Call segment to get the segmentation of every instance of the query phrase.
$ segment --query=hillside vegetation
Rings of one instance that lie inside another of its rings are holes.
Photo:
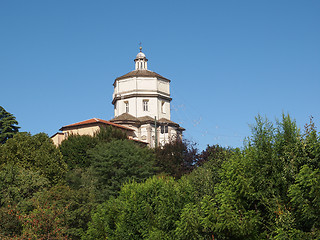
[[[281,120],[273,123],[258,115],[252,129],[252,135],[247,138],[242,149],[224,148],[217,145],[208,145],[206,150],[199,152],[194,144],[184,141],[176,141],[157,149],[148,148],[126,139],[122,132],[111,128],[103,128],[94,136],[71,136],[57,148],[45,133],[33,134],[18,132],[17,122],[12,114],[5,112],[11,122],[5,125],[9,135],[0,127],[2,143],[0,145],[0,239],[7,239],[169,239],[290,239],[320,239],[320,136],[311,118],[301,131],[289,115],[283,115]]]

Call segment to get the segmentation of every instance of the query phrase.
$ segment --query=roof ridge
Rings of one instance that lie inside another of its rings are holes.
[[[71,124],[69,124],[62,127],[72,126],[71,125],[81,124],[81,123],[89,121],[93,119],[94,118],[89,118],[91,119],[88,119],[81,121]]]
[[[126,78],[135,77],[151,77],[164,79],[170,82],[170,80],[164,77],[156,72],[146,69],[135,69],[137,70],[133,70],[121,76],[116,78],[115,81],[118,80]]]
[[[122,114],[117,116],[110,120],[110,122],[117,121],[129,120],[138,121],[138,118],[128,113],[122,113]]]

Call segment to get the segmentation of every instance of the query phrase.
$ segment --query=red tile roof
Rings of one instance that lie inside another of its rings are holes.
[[[58,132],[56,133],[49,138],[52,138],[57,135],[64,135],[64,133],[60,132]]]
[[[79,126],[91,124],[96,123],[100,123],[113,126],[116,127],[131,131],[135,131],[133,129],[117,124],[113,123],[109,121],[104,120],[96,118],[94,118],[87,120],[83,121],[68,125],[62,127],[60,130],[61,131],[66,128]]]

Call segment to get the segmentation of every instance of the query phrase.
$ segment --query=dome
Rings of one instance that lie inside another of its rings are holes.
[[[144,57],[146,57],[144,53],[140,52],[139,52],[136,57],[136,59],[146,58]]]
[[[140,47],[140,52],[137,54],[135,60],[134,58],[135,65],[135,69],[138,70],[147,70],[147,62],[148,60],[145,55],[142,51],[142,47]]]

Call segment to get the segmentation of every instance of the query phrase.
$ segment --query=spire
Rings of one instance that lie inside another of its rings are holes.
[[[145,55],[142,51],[141,43],[140,42],[139,52],[136,56],[135,61],[134,59],[135,63],[135,70],[147,70],[147,62],[148,60]]]

